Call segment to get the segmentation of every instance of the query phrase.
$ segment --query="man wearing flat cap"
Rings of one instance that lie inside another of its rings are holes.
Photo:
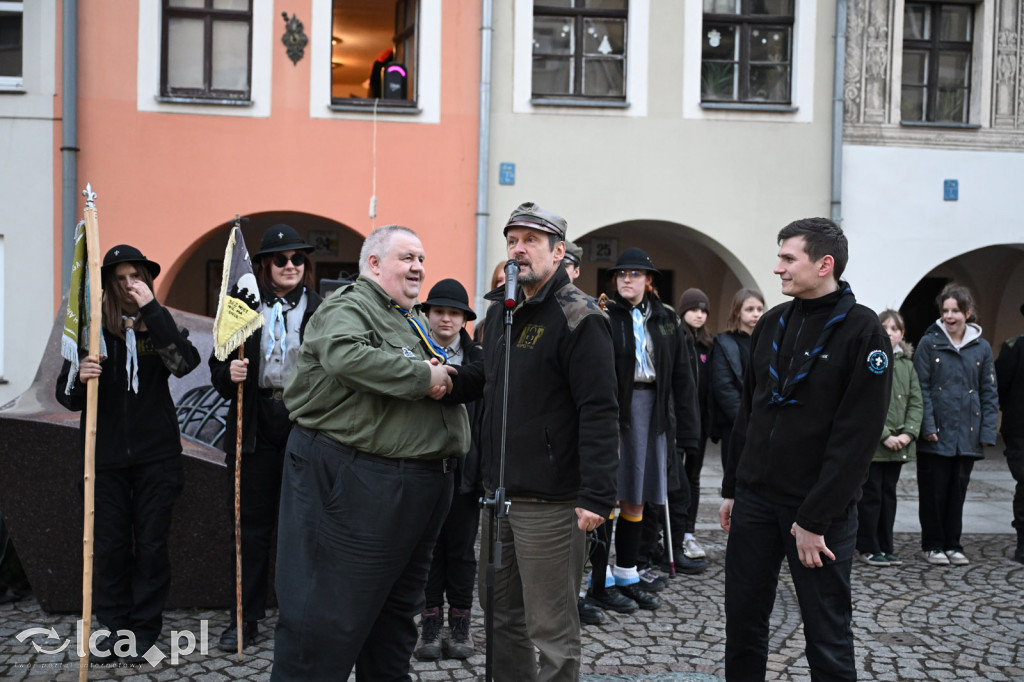
[[[430,337],[417,299],[424,274],[425,251],[415,231],[391,224],[373,231],[362,244],[357,281],[326,298],[306,327],[295,370],[285,386],[284,402],[294,423],[286,445],[279,517],[276,587],[280,608],[275,638],[273,681],[346,680],[354,666],[358,680],[407,680],[416,637],[415,615],[421,613],[433,547],[452,498],[454,460],[468,451],[470,438],[465,408],[439,402],[450,387],[453,372],[443,349]]]
[[[426,601],[420,622],[420,635],[413,653],[419,660],[434,660],[440,658],[443,651],[447,658],[464,659],[475,653],[470,627],[473,590],[477,563],[475,547],[479,522],[479,500],[481,496],[479,436],[483,407],[481,400],[466,404],[470,422],[471,448],[455,469],[455,491],[450,508],[435,546],[425,593]],[[431,337],[444,348],[449,364],[457,367],[482,360],[484,350],[464,329],[466,322],[476,320],[476,314],[470,306],[466,289],[456,279],[444,279],[433,286],[422,306],[428,320]],[[442,638],[443,607],[446,594],[449,602],[448,620],[449,635]]]
[[[453,380],[455,397],[463,399],[483,391],[485,408],[482,438],[482,471],[485,490],[492,492],[499,486],[503,395],[508,395],[504,485],[511,504],[507,521],[501,525],[502,556],[494,575],[493,614],[493,668],[496,680],[577,680],[581,654],[577,590],[584,560],[585,533],[605,522],[614,507],[617,457],[614,363],[609,323],[596,301],[571,284],[564,265],[566,221],[533,203],[523,203],[513,211],[504,228],[508,256],[519,264],[519,272],[511,323],[510,370],[506,388],[504,370],[504,288],[493,291],[484,297],[491,302],[485,321],[483,366],[464,367]],[[490,547],[489,524],[491,509],[483,511],[483,548]],[[486,595],[482,565],[479,578],[481,601]]]
[[[998,387],[1000,407],[1003,411],[1001,430],[1004,440],[1007,463],[1016,484],[1012,507],[1013,511],[1013,519],[1012,526],[1016,529],[1017,541],[1014,558],[1017,562],[1024,563],[1024,334],[1011,338],[1003,343],[995,365]],[[1019,309],[1024,316],[1024,304]]]
[[[563,262],[566,270],[570,277],[570,281],[574,283],[579,277],[581,273],[580,268],[582,261],[583,249],[571,241],[566,241],[566,250]]]

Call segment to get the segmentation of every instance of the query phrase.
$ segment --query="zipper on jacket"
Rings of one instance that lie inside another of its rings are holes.
[[[554,458],[552,445],[549,433],[549,429],[546,425],[544,431],[545,440],[547,452],[548,461],[552,468],[555,468],[555,458]]]

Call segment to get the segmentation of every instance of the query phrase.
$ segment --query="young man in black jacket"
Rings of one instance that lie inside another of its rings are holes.
[[[857,304],[849,285],[839,279],[847,263],[848,243],[840,227],[826,218],[813,218],[793,222],[778,233],[779,261],[774,271],[782,280],[782,292],[796,299],[772,309],[761,318],[753,333],[740,410],[733,431],[723,483],[719,522],[729,533],[726,557],[726,677],[731,680],[764,680],[768,654],[769,621],[774,603],[780,563],[787,558],[803,617],[807,657],[814,679],[855,680],[850,576],[857,529],[856,503],[887,414],[891,382],[889,340],[873,311]]]

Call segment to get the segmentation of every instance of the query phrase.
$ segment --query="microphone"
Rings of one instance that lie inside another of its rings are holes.
[[[504,304],[506,309],[511,309],[515,306],[516,298],[516,290],[518,275],[520,268],[515,259],[511,259],[505,264],[504,271],[506,279],[505,284],[505,293]]]

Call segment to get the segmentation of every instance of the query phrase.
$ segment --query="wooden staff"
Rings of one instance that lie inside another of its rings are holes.
[[[243,391],[244,381],[237,384],[236,437],[236,450],[234,480],[234,518],[235,540],[236,578],[236,625],[237,653],[239,662],[243,660],[243,626],[241,568],[242,564],[241,549],[240,508],[240,495],[242,452],[242,427]],[[238,357],[240,361],[244,360],[244,343],[238,346]]]
[[[84,682],[88,679],[90,631],[91,627],[94,527],[95,454],[98,395],[98,378],[92,378],[86,381],[87,392],[85,438],[83,546],[83,599],[82,634],[83,640],[80,644],[84,653],[80,658],[79,681]],[[102,324],[102,291],[98,223],[94,200],[96,196],[89,185],[83,193],[87,199],[84,214],[86,235],[87,262],[89,282],[89,328],[88,355],[99,358]]]

